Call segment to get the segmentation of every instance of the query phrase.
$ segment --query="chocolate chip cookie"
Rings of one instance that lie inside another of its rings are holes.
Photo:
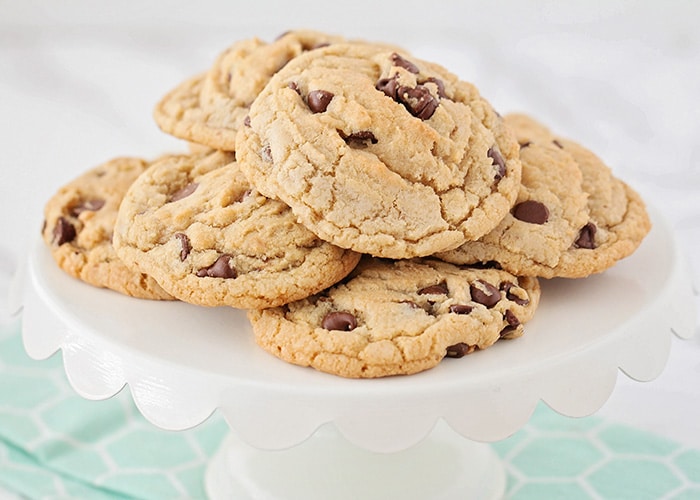
[[[250,182],[267,196],[279,198],[290,206],[301,222],[323,239],[345,248],[381,257],[408,258],[450,249],[490,232],[507,213],[517,197],[521,170],[517,141],[490,104],[480,96],[476,88],[441,67],[386,48],[368,45],[336,44],[299,55],[278,72],[252,104],[246,125],[240,130],[236,147],[238,159]]]
[[[69,274],[91,285],[111,289],[133,297],[152,299],[173,299],[154,280],[145,274],[131,270],[118,257],[112,245],[112,237],[119,206],[129,187],[150,164],[145,160],[131,157],[120,157],[109,161],[86,172],[59,189],[46,203],[44,213],[45,223],[41,234],[58,266]]]
[[[475,242],[468,242],[456,249],[438,255],[441,259],[458,264],[497,261],[504,269],[519,275],[577,278],[604,271],[618,261],[634,252],[650,229],[650,221],[643,202],[633,189],[615,177],[610,169],[593,153],[576,143],[553,134],[543,125],[526,115],[514,114],[506,117],[506,122],[514,131],[521,146],[522,186],[515,205],[496,229]]]
[[[235,146],[235,136],[248,112],[249,106],[272,76],[293,58],[306,51],[325,44],[343,41],[341,37],[308,30],[289,31],[270,43],[254,38],[238,41],[221,53],[209,70],[184,81],[162,98],[154,110],[154,118],[163,131],[180,138],[222,150],[233,150]]]
[[[297,222],[289,207],[278,201],[266,198],[250,186],[240,171],[233,154],[218,151],[213,153],[173,156],[151,166],[129,189],[120,208],[115,230],[114,245],[119,255],[127,264],[150,274],[169,292],[180,300],[199,305],[212,306],[226,305],[241,308],[260,308],[276,306],[306,297],[335,283],[352,270],[360,258],[358,254],[335,246],[321,240]]]
[[[434,367],[445,357],[457,358],[492,345],[501,338],[514,338],[523,334],[523,324],[532,318],[541,296],[537,278],[519,278],[502,270],[492,269],[462,268],[434,259],[389,260],[365,257],[346,280],[314,296],[276,308],[249,311],[248,316],[252,324],[257,343],[268,352],[291,363],[346,377],[367,378],[416,373]]]

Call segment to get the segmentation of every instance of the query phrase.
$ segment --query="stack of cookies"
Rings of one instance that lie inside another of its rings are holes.
[[[188,154],[167,154],[152,161],[126,157],[108,161],[61,188],[46,205],[43,235],[59,265],[75,277],[140,298],[180,300],[203,306],[228,306],[247,310],[258,345],[288,362],[347,377],[367,378],[416,373],[436,366],[444,357],[458,357],[523,334],[523,325],[534,316],[541,296],[538,278],[579,278],[604,271],[636,249],[651,227],[642,199],[591,152],[572,141],[556,136],[530,116],[500,116],[475,87],[441,67],[388,44],[349,40],[317,32],[294,30],[269,43],[256,39],[239,41],[224,51],[207,71],[179,84],[156,105],[155,120],[164,131],[190,143]]]

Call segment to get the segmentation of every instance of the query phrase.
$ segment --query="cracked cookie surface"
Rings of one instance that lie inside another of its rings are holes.
[[[166,94],[157,105],[154,111],[154,118],[162,130],[177,137],[217,149],[230,151],[234,149],[236,132],[241,126],[252,102],[272,76],[292,59],[304,52],[321,45],[343,41],[341,37],[308,30],[298,30],[285,33],[269,44],[257,37],[238,41],[222,52],[207,71],[186,80]]]
[[[279,198],[290,206],[301,222],[322,238],[344,248],[381,257],[408,258],[454,248],[493,229],[513,205],[519,186],[521,169],[516,140],[489,103],[481,97],[475,87],[436,65],[379,46],[335,44],[299,55],[276,74],[251,106],[250,117],[239,131],[236,148],[239,161],[250,182],[267,196]]]
[[[532,318],[541,296],[537,278],[519,278],[502,270],[492,269],[462,268],[434,259],[385,260],[366,256],[347,279],[314,296],[282,307],[248,311],[257,343],[271,354],[291,363],[346,377],[367,378],[416,373],[434,367],[445,357],[459,357],[490,346],[501,338],[514,338],[523,334],[523,324]]]
[[[45,221],[42,236],[58,266],[69,274],[94,286],[108,288],[130,296],[149,299],[173,299],[154,280],[145,274],[131,270],[119,259],[112,244],[112,237],[119,206],[127,190],[140,174],[148,168],[149,162],[138,158],[120,157],[104,163],[86,172],[59,189],[46,203],[44,213]]]
[[[252,188],[240,171],[233,154],[218,151],[214,153],[174,156],[153,165],[131,186],[122,203],[116,223],[114,246],[124,262],[147,272],[175,297],[186,302],[208,306],[226,305],[241,308],[276,306],[311,295],[343,278],[358,263],[359,255],[322,241],[296,221],[290,209],[280,201],[268,199]]]
[[[439,258],[458,264],[495,261],[505,269],[516,274],[549,278],[556,277],[579,278],[603,271],[635,251],[650,229],[650,221],[642,199],[633,189],[615,177],[610,169],[593,153],[575,142],[555,135],[547,128],[530,117],[520,114],[507,115],[505,121],[515,133],[521,146],[522,186],[514,207],[495,230],[474,242],[468,242],[456,249],[438,254]]]

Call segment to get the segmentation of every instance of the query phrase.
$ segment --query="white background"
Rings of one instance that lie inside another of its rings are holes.
[[[240,2],[190,1],[170,2],[20,1],[1,0],[0,5],[0,263],[0,297],[5,297],[9,278],[28,245],[40,232],[43,205],[58,187],[89,168],[120,154],[152,158],[166,151],[185,151],[183,143],[161,133],[151,117],[153,106],[164,93],[186,77],[207,68],[217,54],[236,40],[253,36],[271,40],[287,29],[306,28],[402,45],[416,55],[439,63],[476,85],[500,112],[522,111],[531,113],[562,135],[572,137],[599,154],[619,176],[634,186],[670,220],[689,258],[695,282],[700,283],[700,33],[700,3],[692,1],[646,2],[616,1],[490,1],[320,2],[259,0]],[[667,369],[659,379],[649,383],[633,382],[621,375],[617,389],[600,414],[700,447],[700,338],[675,342]]]

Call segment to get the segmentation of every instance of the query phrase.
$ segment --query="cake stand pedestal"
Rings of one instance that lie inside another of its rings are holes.
[[[134,299],[78,282],[58,269],[42,242],[38,240],[18,278],[17,309],[23,309],[23,340],[29,356],[41,360],[61,349],[68,380],[79,394],[90,399],[110,398],[127,384],[141,413],[154,424],[165,429],[180,430],[196,426],[216,410],[222,412],[232,431],[211,463],[206,476],[208,494],[213,498],[290,499],[329,498],[500,498],[506,485],[503,467],[486,443],[506,438],[527,422],[540,399],[563,415],[574,417],[595,413],[611,395],[620,369],[634,380],[647,381],[659,376],[667,361],[673,334],[690,339],[695,329],[695,301],[684,258],[666,221],[652,210],[653,229],[636,253],[602,274],[579,280],[543,280],[541,306],[521,339],[505,341],[461,359],[446,359],[432,370],[409,376],[367,380],[346,379],[283,363],[257,347],[244,312],[230,308],[205,308],[178,302],[158,302]]]

